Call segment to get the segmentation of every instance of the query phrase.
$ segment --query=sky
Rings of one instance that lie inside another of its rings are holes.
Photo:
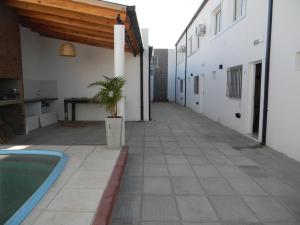
[[[202,2],[202,0],[185,0],[181,1],[177,0],[109,0],[112,2],[118,3],[126,5],[135,5],[140,28],[149,28],[149,34],[150,44],[155,48],[175,48],[175,44]]]

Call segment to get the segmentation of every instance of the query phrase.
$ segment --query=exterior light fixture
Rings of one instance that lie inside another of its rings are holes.
[[[61,45],[59,53],[60,56],[67,57],[76,57],[76,50],[74,45],[70,42],[69,41],[68,34],[67,37],[67,42],[65,42]]]

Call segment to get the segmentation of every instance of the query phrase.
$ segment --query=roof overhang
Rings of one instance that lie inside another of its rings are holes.
[[[124,24],[126,31],[126,51],[130,51],[135,55],[139,54],[143,49],[143,45],[134,7],[117,4],[104,1],[92,0],[5,0],[6,4],[14,9],[19,16],[19,18],[21,25],[30,29],[34,32],[36,32],[43,36],[85,44],[112,49],[114,48],[114,24]]]

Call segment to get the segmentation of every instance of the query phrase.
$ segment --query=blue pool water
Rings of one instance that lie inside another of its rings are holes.
[[[0,150],[0,224],[9,225],[16,225],[20,224],[44,196],[51,187],[62,171],[68,159],[68,158],[64,153],[55,151],[37,150],[12,151]]]

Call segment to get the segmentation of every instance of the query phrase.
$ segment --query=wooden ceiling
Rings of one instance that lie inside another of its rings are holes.
[[[124,24],[126,28],[126,51],[131,51],[134,55],[138,54],[142,49],[140,38],[139,28],[133,27],[135,21],[131,18],[127,12],[127,6],[96,0],[5,0],[7,5],[15,9],[20,18],[20,22],[22,25],[43,36],[64,40],[69,40],[73,42],[114,49],[114,25],[118,23]]]

